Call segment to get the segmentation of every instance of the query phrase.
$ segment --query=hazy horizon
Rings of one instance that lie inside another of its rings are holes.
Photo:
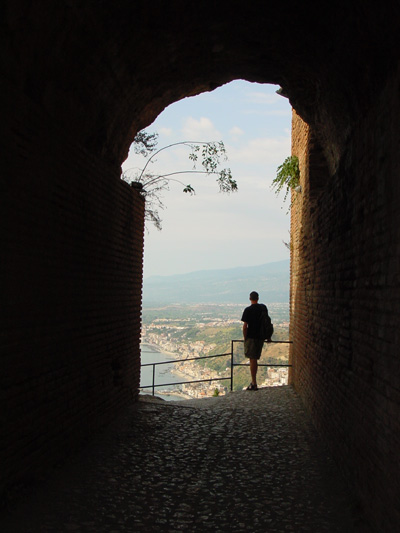
[[[181,274],[161,276],[155,275],[145,279],[143,285],[143,303],[175,304],[214,303],[226,304],[231,303],[240,303],[248,300],[248,296],[253,289],[260,293],[260,301],[281,302],[289,302],[290,270],[290,261],[286,260],[274,262],[256,266],[236,267],[225,269],[214,269],[197,271]]]
[[[233,267],[221,268],[211,268],[207,269],[207,268],[176,274],[154,274],[143,278],[145,281],[155,277],[164,278],[179,276],[193,275],[199,273],[199,274],[209,272],[214,272],[230,270],[251,269],[255,269],[263,267],[268,265],[272,265],[276,263],[282,263],[286,262],[290,263],[290,259],[281,259],[283,260],[274,261],[266,263],[251,265],[238,265]]]

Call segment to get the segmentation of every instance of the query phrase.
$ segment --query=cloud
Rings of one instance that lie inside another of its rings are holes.
[[[274,105],[278,103],[283,98],[275,93],[255,92],[250,92],[247,96],[247,101],[256,104],[270,105]]]
[[[238,149],[237,148],[229,147],[229,160],[240,163],[275,164],[276,162],[280,163],[290,154],[291,146],[290,136],[286,138],[258,138],[250,140],[249,142]]]
[[[197,197],[189,197],[179,192],[179,202],[175,200],[167,201],[168,209],[162,213],[164,224],[161,233],[152,228],[146,236],[145,253],[146,277],[152,273],[163,274],[233,266],[240,266],[243,262],[243,250],[253,249],[251,260],[259,264],[287,257],[287,252],[281,240],[288,240],[288,232],[290,219],[281,208],[282,201],[265,188],[264,194],[253,191],[243,197],[239,194],[227,196],[218,194],[214,186],[212,196],[199,191]],[[269,194],[272,203],[266,201]],[[160,256],[162,265],[160,269]]]
[[[247,110],[243,111],[243,114],[246,115],[268,116],[286,117],[292,115],[292,111],[291,109],[281,110],[272,110],[274,109],[266,110],[255,109],[253,110]]]
[[[188,117],[185,121],[182,128],[182,132],[185,140],[194,141],[217,141],[221,139],[221,134],[215,127],[210,119],[205,117],[202,117],[198,120],[192,117]]]
[[[235,139],[237,139],[244,134],[244,132],[240,127],[236,126],[235,126],[229,130],[229,134]]]

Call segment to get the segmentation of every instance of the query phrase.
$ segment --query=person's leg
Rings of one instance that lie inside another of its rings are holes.
[[[254,358],[250,358],[250,368],[252,383],[253,385],[257,385],[257,378],[256,378],[258,367],[258,360]]]

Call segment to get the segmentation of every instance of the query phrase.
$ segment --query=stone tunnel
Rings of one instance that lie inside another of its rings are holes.
[[[95,2],[4,0],[1,9],[1,218],[2,272],[1,381],[2,408],[1,487],[3,494],[81,445],[89,435],[137,397],[140,371],[140,332],[144,204],[141,195],[119,179],[121,167],[136,132],[149,125],[166,106],[182,98],[213,89],[235,79],[279,84],[293,108],[292,152],[300,158],[302,188],[291,211],[291,296],[292,382],[349,483],[354,486],[370,521],[381,531],[396,531],[400,526],[400,413],[400,178],[400,6],[392,1],[315,3],[307,2],[203,2],[190,5],[182,0],[142,2],[124,0]]]

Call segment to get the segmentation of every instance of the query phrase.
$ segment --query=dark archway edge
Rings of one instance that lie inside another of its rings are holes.
[[[195,5],[179,0],[168,2],[157,0],[147,3],[126,1],[36,3],[31,5],[23,1],[8,3],[4,23],[13,41],[7,52],[15,53],[15,61],[8,63],[9,77],[14,79],[26,93],[68,130],[75,139],[111,162],[119,164],[125,159],[135,132],[149,125],[166,106],[182,98],[210,90],[235,79],[279,84],[300,116],[315,129],[331,169],[335,169],[355,118],[369,107],[395,63],[399,40],[397,23],[400,8],[392,2],[381,2],[378,10],[374,2],[336,2],[332,3],[296,2],[202,2]]]

